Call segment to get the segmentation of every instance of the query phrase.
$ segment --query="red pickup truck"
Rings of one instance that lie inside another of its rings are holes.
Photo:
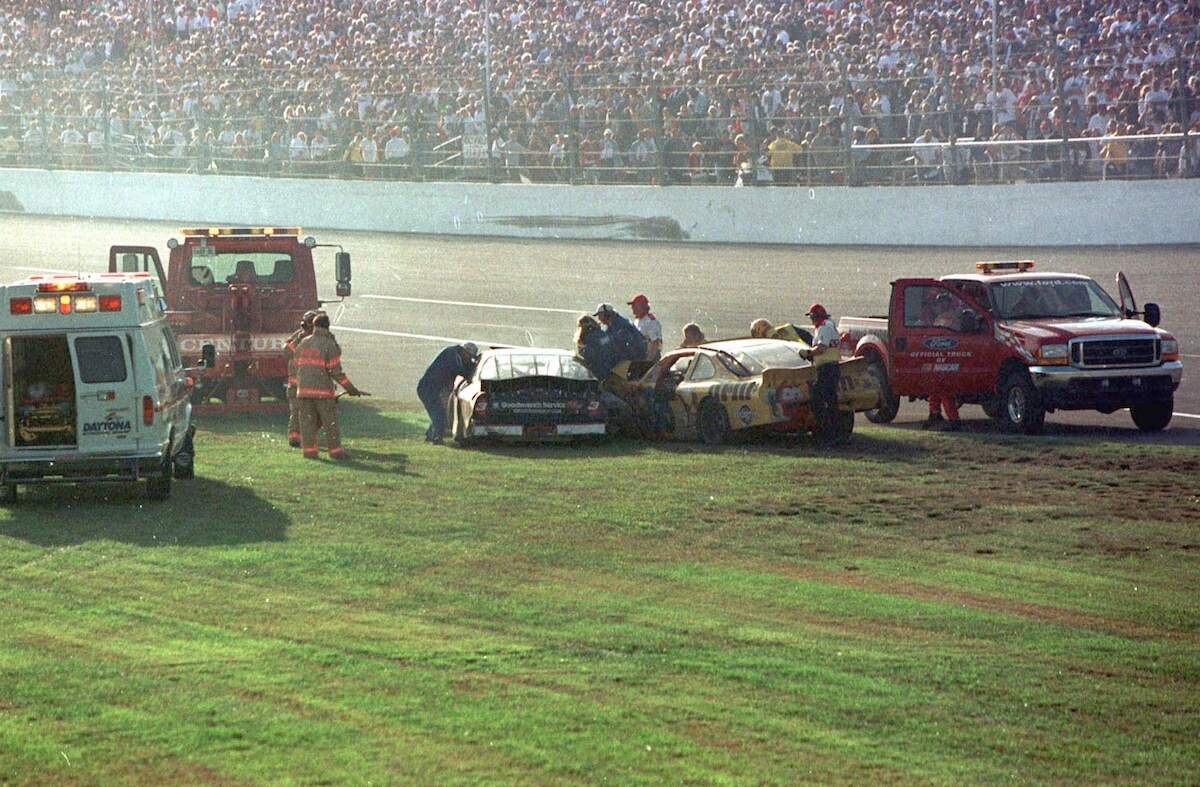
[[[1183,376],[1178,341],[1159,327],[1160,309],[1150,302],[1139,311],[1125,276],[1118,273],[1119,303],[1090,277],[1072,274],[1034,272],[1031,260],[993,263],[977,263],[978,273],[894,281],[888,317],[845,317],[839,322],[843,351],[868,358],[884,392],[879,407],[865,414],[876,423],[887,423],[895,417],[901,398],[926,399],[933,393],[955,396],[960,403],[981,404],[988,415],[1012,432],[1040,433],[1047,413],[1057,410],[1095,410],[1106,414],[1129,407],[1135,426],[1144,431],[1161,431],[1171,422],[1174,394]]]

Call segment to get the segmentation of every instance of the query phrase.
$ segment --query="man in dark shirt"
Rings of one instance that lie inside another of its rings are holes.
[[[424,373],[417,385],[418,397],[426,409],[431,422],[425,437],[426,441],[437,444],[441,442],[446,429],[446,411],[451,389],[457,377],[469,378],[472,374],[480,352],[475,344],[468,342],[461,345],[453,345],[445,348],[436,356]]]

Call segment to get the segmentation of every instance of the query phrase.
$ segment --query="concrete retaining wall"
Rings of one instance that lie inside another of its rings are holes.
[[[978,187],[776,188],[513,185],[280,179],[162,174],[102,173],[0,169],[0,211],[123,219],[153,219],[205,224],[296,225],[310,228],[521,237],[650,239],[713,242],[823,245],[1048,246],[1200,243],[1200,180],[1040,184]]]

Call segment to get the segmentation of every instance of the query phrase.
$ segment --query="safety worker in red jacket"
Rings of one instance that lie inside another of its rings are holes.
[[[330,320],[326,314],[320,313],[314,318],[312,334],[301,340],[296,351],[297,381],[297,399],[302,451],[305,458],[315,459],[319,457],[318,433],[322,425],[325,429],[329,457],[335,460],[343,460],[349,457],[341,445],[336,402],[338,384],[351,396],[359,396],[363,393],[350,381],[342,369],[340,347],[330,331]]]
[[[301,340],[311,334],[313,330],[313,321],[319,313],[315,310],[308,310],[303,314],[299,328],[288,337],[285,345],[287,364],[287,384],[286,391],[289,413],[287,432],[288,445],[294,448],[299,448],[301,444],[301,437],[296,396],[297,380],[296,351]]]

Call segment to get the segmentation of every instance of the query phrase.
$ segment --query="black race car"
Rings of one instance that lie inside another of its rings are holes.
[[[454,442],[461,445],[483,437],[517,441],[551,441],[606,434],[606,406],[599,381],[568,350],[528,348],[487,349],[482,353],[472,377],[458,382],[449,399],[449,421]]]

